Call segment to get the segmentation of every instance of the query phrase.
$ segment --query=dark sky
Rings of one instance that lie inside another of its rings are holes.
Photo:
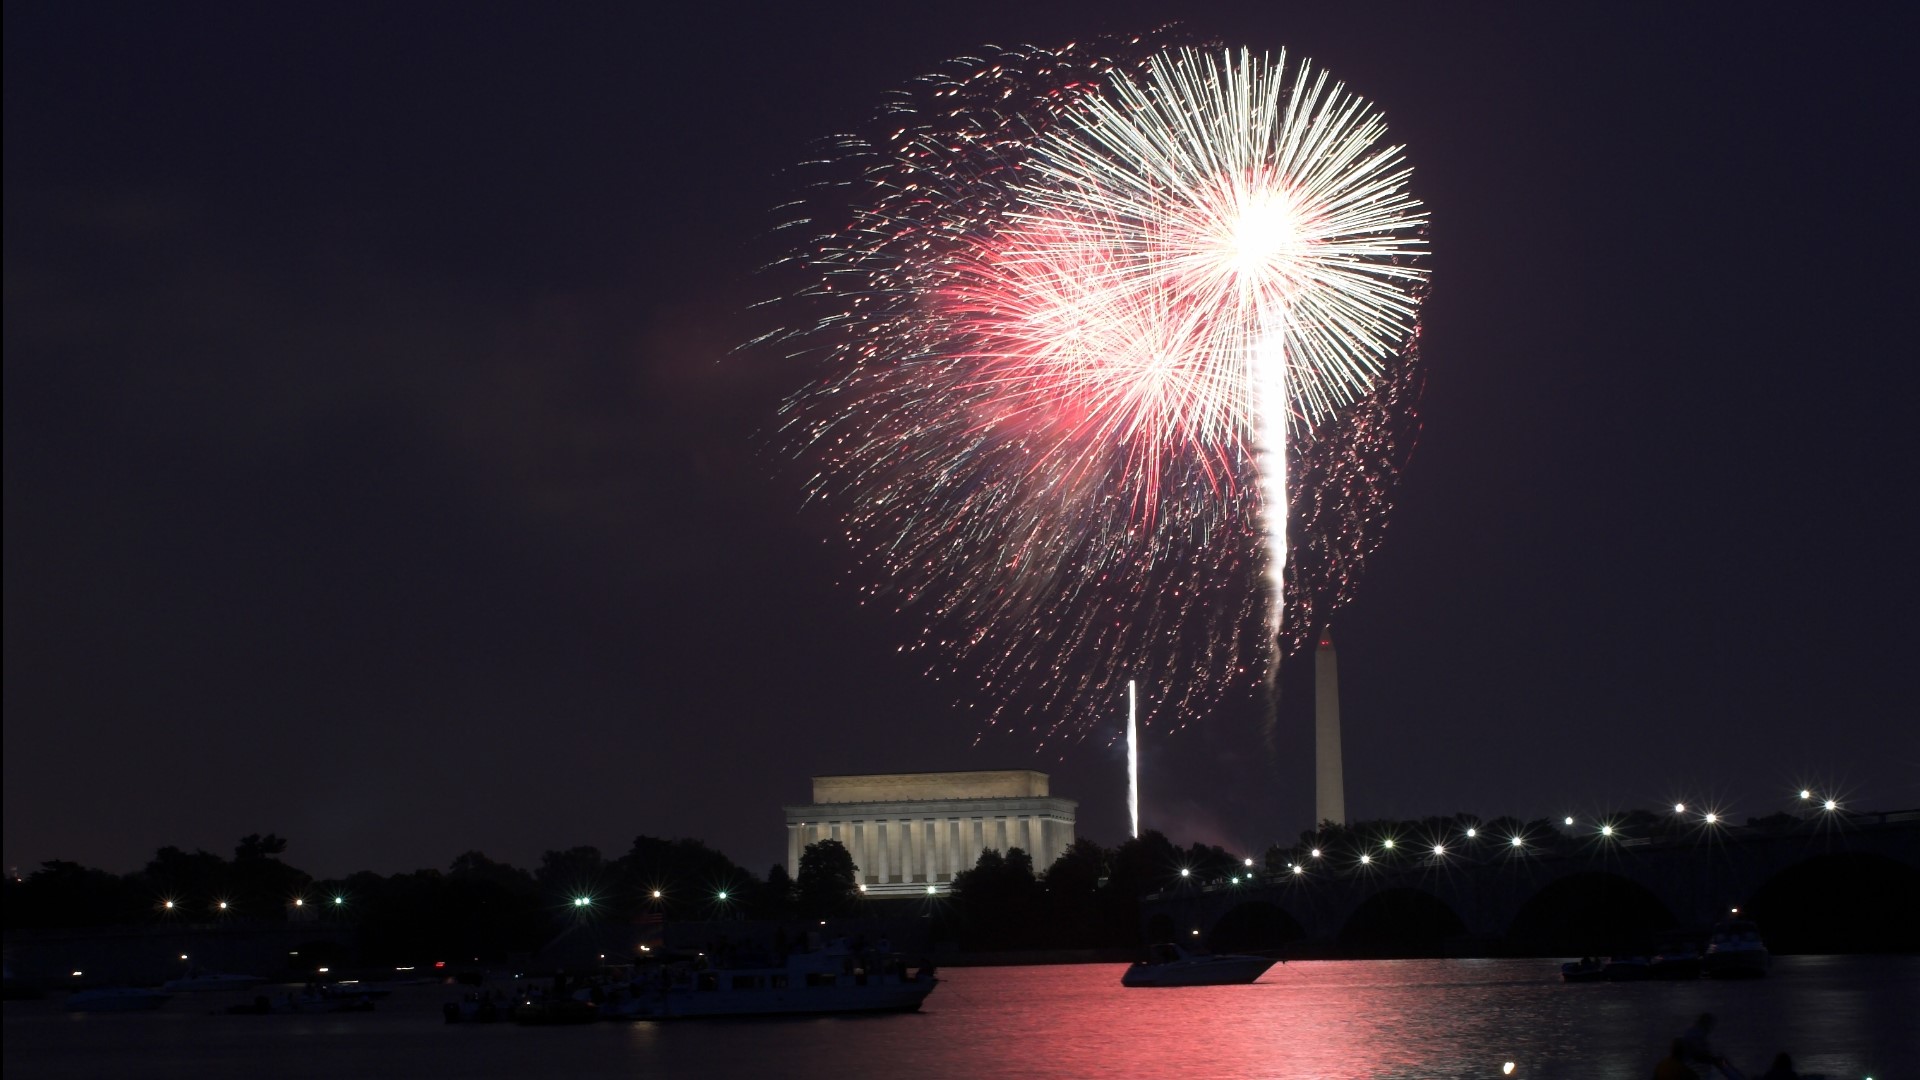
[[[1055,4],[706,6],[662,19],[649,6],[7,4],[5,15],[5,863],[27,869],[53,856],[128,871],[165,843],[224,851],[250,831],[290,836],[289,861],[320,874],[442,866],[469,848],[525,865],[546,849],[590,843],[617,854],[636,833],[700,836],[760,873],[785,852],[780,805],[807,800],[812,773],[1034,766],[1080,803],[1080,833],[1113,844],[1124,834],[1124,766],[1105,733],[1036,754],[1026,739],[988,736],[896,650],[915,626],[853,602],[849,565],[763,442],[774,408],[812,369],[732,349],[753,330],[769,223],[812,139],[858,125],[889,89],[983,43],[1050,45],[1182,19],[1196,35],[1313,58],[1384,109],[1433,217],[1424,430],[1384,545],[1338,626],[1350,815],[1586,813],[1686,799],[1766,814],[1804,782],[1876,809],[1920,806],[1914,619],[1914,34],[1900,7],[1225,5]],[[1227,709],[1144,747],[1143,815],[1175,836],[1258,850],[1307,826],[1312,812],[1306,694],[1290,695],[1274,761],[1245,710]]]

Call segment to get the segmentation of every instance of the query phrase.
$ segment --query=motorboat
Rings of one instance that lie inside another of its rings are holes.
[[[1640,956],[1610,957],[1603,970],[1603,980],[1611,982],[1640,981],[1649,978],[1651,974],[1651,967],[1646,957]]]
[[[373,1000],[364,997],[352,998],[336,995],[325,995],[310,991],[302,994],[286,993],[276,1000],[266,995],[256,995],[251,1002],[231,1005],[224,1011],[231,1015],[284,1015],[327,1013],[370,1012],[374,1009]]]
[[[1247,984],[1255,981],[1278,961],[1274,959],[1247,955],[1197,953],[1169,943],[1150,946],[1147,960],[1132,964],[1122,975],[1122,985],[1129,987],[1158,987]]]
[[[229,991],[250,989],[265,982],[263,977],[235,974],[204,972],[192,970],[183,976],[163,983],[163,990],[175,993],[195,993]]]
[[[642,1019],[878,1012],[908,1012],[917,1010],[939,982],[930,964],[911,972],[897,955],[876,951],[854,950],[840,943],[811,951],[795,951],[781,958],[716,965],[704,957],[671,962],[640,971],[625,986],[603,995],[597,1006],[601,1016],[611,1019]]]
[[[511,1019],[518,1025],[552,1025],[582,1023],[590,1023],[600,1017],[599,1009],[593,1002],[569,998],[527,1000],[515,1005],[511,1011]]]
[[[1756,924],[1749,920],[1731,919],[1715,924],[1707,948],[1700,962],[1701,972],[1710,978],[1765,977],[1770,966],[1770,953],[1761,938]]]
[[[68,995],[65,1004],[68,1011],[91,1012],[130,1012],[155,1010],[164,1005],[172,996],[170,992],[146,988],[124,987],[100,987],[75,991]]]
[[[1648,976],[1653,979],[1674,980],[1696,979],[1701,973],[1701,956],[1694,940],[1686,938],[1672,938],[1662,942],[1648,963]]]
[[[443,1008],[443,1017],[446,1023],[493,1023],[509,1018],[508,1010],[501,1008],[504,1003],[495,1001],[491,994],[469,993],[462,1001],[444,1003]]]
[[[1562,980],[1569,983],[1600,982],[1604,980],[1606,962],[1594,957],[1586,957],[1581,960],[1561,964],[1560,969]]]

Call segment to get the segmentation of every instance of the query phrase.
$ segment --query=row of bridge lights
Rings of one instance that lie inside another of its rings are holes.
[[[169,912],[178,910],[179,904],[174,898],[164,898],[160,904],[160,909]],[[225,900],[218,900],[215,904],[216,910],[220,912],[226,912],[230,910],[230,902]],[[290,901],[290,905],[297,908],[304,908],[306,902],[304,897],[295,897]],[[344,896],[336,896],[332,897],[332,906],[343,906],[346,902]]]
[[[1714,811],[1700,812],[1700,820],[1706,825],[1719,825],[1724,820],[1722,815]],[[1609,822],[1602,821],[1596,830],[1599,836],[1610,839],[1618,835],[1618,830]],[[1821,808],[1828,812],[1838,811],[1839,801],[1830,797],[1818,801]],[[1508,838],[1507,846],[1513,849],[1525,848],[1525,839],[1519,835],[1513,835]],[[1442,843],[1436,843],[1430,848],[1431,855],[1437,858],[1445,857],[1448,848]],[[1672,812],[1677,816],[1685,816],[1689,810],[1684,802],[1675,802]],[[1809,789],[1801,789],[1798,794],[1802,802],[1813,801],[1816,795]],[[1306,869],[1302,864],[1288,863],[1289,872],[1294,875],[1303,875]],[[1389,837],[1382,840],[1381,846],[1386,852],[1396,849],[1395,839]],[[1464,829],[1464,836],[1470,840],[1479,838],[1477,826]],[[1370,865],[1372,861],[1371,853],[1362,853],[1357,860],[1360,865]],[[1316,846],[1310,850],[1310,858],[1317,860],[1323,858],[1323,851]],[[1570,828],[1576,826],[1576,817],[1569,815],[1563,818],[1563,824]],[[1181,868],[1179,874],[1182,879],[1191,878],[1190,868]],[[1250,870],[1254,865],[1253,858],[1246,858],[1243,863]],[[1237,885],[1242,879],[1238,874],[1229,880]],[[1253,880],[1254,875],[1250,872],[1244,876],[1249,883]]]

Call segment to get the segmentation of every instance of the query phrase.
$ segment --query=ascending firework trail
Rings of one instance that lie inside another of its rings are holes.
[[[1388,490],[1402,463],[1418,381],[1413,359],[1425,214],[1406,189],[1410,170],[1377,111],[1317,70],[1250,53],[1129,43],[1005,52],[914,85],[889,111],[887,134],[846,144],[862,154],[860,179],[835,190],[851,201],[795,260],[812,278],[801,298],[818,305],[818,321],[774,337],[823,354],[828,375],[789,404],[787,429],[813,465],[812,492],[839,501],[870,592],[922,615],[925,645],[977,680],[990,724],[1019,713],[1043,736],[1080,727],[1123,670],[1163,673],[1162,699],[1187,716],[1254,671],[1276,672],[1280,656],[1347,596],[1361,560],[1377,541]],[[1307,550],[1288,560],[1289,517],[1302,517]],[[1249,617],[1264,606],[1264,633],[1248,634]]]

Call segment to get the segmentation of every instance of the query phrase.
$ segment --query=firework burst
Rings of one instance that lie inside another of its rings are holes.
[[[865,166],[839,228],[820,234],[796,260],[815,280],[800,293],[821,308],[817,321],[773,338],[823,353],[830,375],[789,403],[787,430],[816,468],[809,489],[842,507],[846,535],[862,559],[864,589],[920,616],[937,663],[974,677],[989,724],[1024,716],[1035,733],[1083,732],[1099,691],[1144,673],[1181,723],[1292,647],[1346,597],[1380,526],[1419,388],[1412,359],[1423,213],[1406,191],[1408,169],[1375,110],[1303,64],[1135,40],[1052,51],[1012,50],[921,82],[886,115],[897,124],[873,140],[843,140]],[[1289,560],[1287,534],[1305,527],[1305,547]]]

